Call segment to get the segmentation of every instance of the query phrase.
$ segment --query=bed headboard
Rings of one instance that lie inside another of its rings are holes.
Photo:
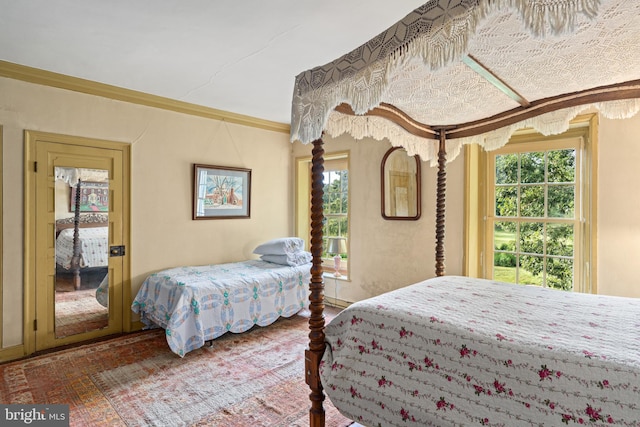
[[[104,213],[88,213],[79,215],[79,220],[78,224],[79,228],[102,227],[108,226],[108,214]],[[56,238],[62,230],[70,228],[74,228],[74,217],[69,217],[62,219],[56,220]]]

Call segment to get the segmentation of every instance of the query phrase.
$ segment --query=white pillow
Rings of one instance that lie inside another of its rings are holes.
[[[297,252],[304,250],[304,240],[296,237],[288,237],[284,238],[280,238],[271,240],[260,245],[254,249],[253,253],[261,255],[284,255]]]
[[[296,266],[307,264],[312,262],[312,253],[304,251],[297,252],[283,255],[265,254],[259,258],[265,261],[281,265]]]

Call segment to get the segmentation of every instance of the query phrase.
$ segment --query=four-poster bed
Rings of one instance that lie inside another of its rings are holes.
[[[503,146],[517,129],[531,127],[546,135],[564,132],[571,119],[584,110],[596,109],[607,118],[629,118],[640,110],[640,13],[640,3],[618,0],[431,0],[364,45],[328,64],[297,75],[292,104],[291,140],[312,144],[311,251],[313,258],[310,286],[310,341],[306,356],[305,377],[311,391],[310,421],[312,426],[324,426],[324,393],[320,375],[321,360],[325,354],[324,291],[321,264],[322,244],[323,132],[336,136],[347,132],[355,138],[387,139],[394,146],[403,146],[409,155],[416,155],[438,167],[436,217],[435,276],[445,275],[444,239],[446,163],[456,157],[464,144],[476,143],[489,150]],[[637,383],[640,377],[638,362],[638,324],[622,344],[632,350],[631,360],[618,361],[613,353],[609,359],[614,364],[603,369],[622,370]],[[561,422],[603,422],[602,415],[588,405],[583,419],[561,402],[548,402],[547,407],[565,407]],[[444,411],[460,413],[460,408],[436,406],[431,420],[421,419],[422,424],[447,425],[462,420],[443,416]],[[604,422],[636,425],[640,423],[639,408],[625,406],[625,418],[612,418]],[[514,409],[513,418],[499,415],[490,424],[505,425],[528,424],[526,415]],[[611,321],[637,320],[640,310],[637,304],[624,301],[632,307],[629,318],[618,318]],[[408,410],[400,418],[400,425],[412,420]],[[357,314],[348,323],[364,323]],[[581,343],[568,343],[569,353]],[[601,348],[603,359],[612,346]],[[602,388],[610,387],[608,380],[601,379]],[[384,410],[386,402],[374,402]],[[361,407],[362,412],[371,412],[371,407]],[[484,404],[481,399],[467,407]],[[353,388],[353,399],[361,398]]]
[[[74,216],[62,219],[56,221],[56,263],[61,269],[73,272],[73,285],[76,290],[81,288],[81,268],[107,267],[109,258],[108,249],[108,213],[81,213],[80,205],[82,180],[78,180],[75,186],[75,199],[71,201],[74,207]]]

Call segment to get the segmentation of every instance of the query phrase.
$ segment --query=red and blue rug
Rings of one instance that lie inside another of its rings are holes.
[[[1,365],[0,401],[9,403],[69,404],[71,426],[214,426],[236,427],[255,426],[308,426],[309,390],[304,381],[304,353],[308,340],[307,316],[297,315],[287,319],[281,319],[266,328],[257,327],[243,334],[227,334],[214,341],[214,346],[194,350],[181,359],[169,350],[162,330],[141,332],[102,342],[82,346],[24,360]],[[326,426],[331,427],[349,426],[352,422],[345,418],[326,400]]]

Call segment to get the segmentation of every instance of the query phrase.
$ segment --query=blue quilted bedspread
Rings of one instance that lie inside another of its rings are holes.
[[[255,325],[264,326],[271,324],[281,316],[290,317],[307,305],[311,263],[294,267],[280,265],[260,260],[250,260],[233,263],[199,266],[177,267],[152,274],[144,281],[132,305],[132,311],[140,314],[142,323],[150,327],[158,326],[165,329],[167,341],[171,350],[182,357],[188,352],[203,346],[206,341],[214,339],[228,332],[238,333],[246,331]]]

